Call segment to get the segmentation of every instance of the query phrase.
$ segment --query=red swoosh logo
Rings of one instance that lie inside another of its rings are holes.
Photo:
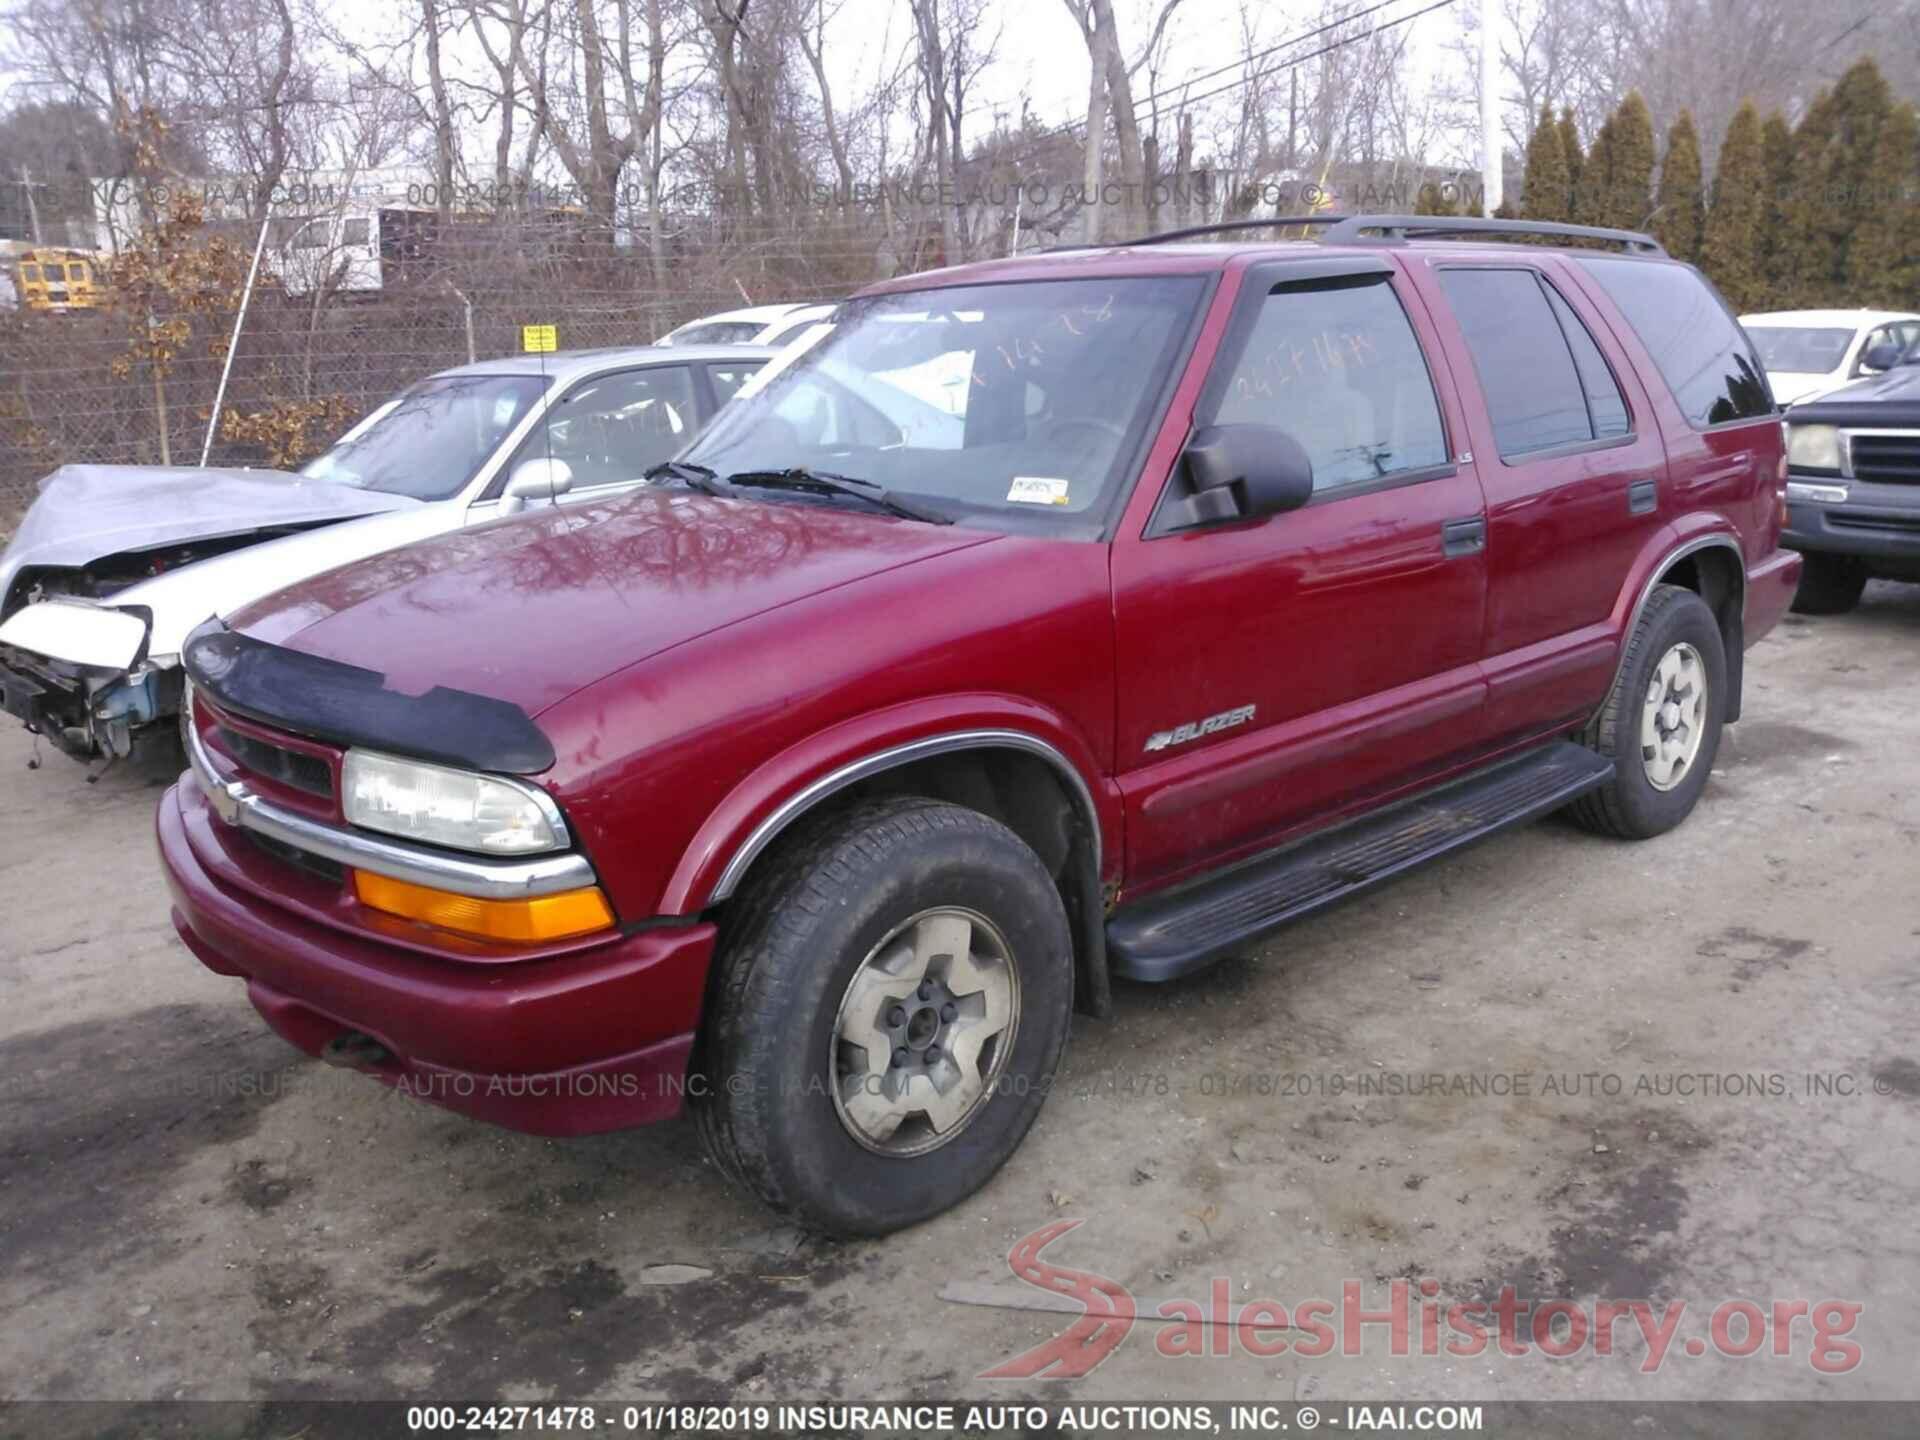
[[[1051,1264],[1040,1257],[1049,1244],[1084,1223],[1074,1219],[1053,1222],[1018,1241],[1009,1252],[1008,1265],[1017,1278],[1034,1287],[1079,1301],[1085,1312],[1059,1335],[982,1374],[979,1378],[1026,1378],[1071,1379],[1086,1376],[1106,1360],[1128,1336],[1135,1320],[1135,1303],[1129,1291],[1119,1282],[1092,1272]]]

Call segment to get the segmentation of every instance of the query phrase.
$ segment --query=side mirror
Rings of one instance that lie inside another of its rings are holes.
[[[499,508],[501,514],[517,513],[528,501],[556,497],[570,489],[572,481],[571,468],[565,461],[542,456],[526,460],[516,467],[502,495]]]
[[[1305,505],[1313,494],[1312,461],[1298,441],[1288,432],[1277,427],[1252,424],[1210,426],[1197,431],[1186,447],[1184,458],[1193,487],[1196,516],[1202,522],[1234,518],[1247,519],[1288,511]]]
[[[1860,367],[1863,372],[1883,372],[1891,369],[1899,364],[1903,354],[1903,348],[1893,341],[1882,341],[1866,348],[1860,359]]]

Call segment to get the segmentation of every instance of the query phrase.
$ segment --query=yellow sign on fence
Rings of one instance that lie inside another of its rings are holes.
[[[522,326],[523,351],[527,353],[539,353],[554,352],[557,348],[557,331],[555,326],[551,324]]]

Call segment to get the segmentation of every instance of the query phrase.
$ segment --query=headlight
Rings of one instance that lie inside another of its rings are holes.
[[[348,750],[343,763],[343,811],[348,822],[370,829],[442,846],[490,854],[515,855],[563,849],[568,842],[564,824],[550,797],[520,782],[359,750]]]
[[[1788,457],[1790,466],[1799,469],[1828,471],[1837,474],[1841,467],[1838,430],[1833,425],[1789,424]]]

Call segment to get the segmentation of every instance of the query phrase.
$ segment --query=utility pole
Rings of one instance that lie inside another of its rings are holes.
[[[1501,206],[1503,198],[1502,150],[1499,132],[1497,90],[1496,0],[1480,0],[1480,90],[1482,146],[1483,214],[1490,217]]]
[[[1298,66],[1289,67],[1290,92],[1288,112],[1287,167],[1290,171],[1297,166],[1297,151],[1296,147],[1298,108]]]
[[[33,184],[29,170],[23,166],[21,170],[21,183],[30,222],[30,229],[34,245],[39,248],[43,243],[40,219],[33,193]]]

